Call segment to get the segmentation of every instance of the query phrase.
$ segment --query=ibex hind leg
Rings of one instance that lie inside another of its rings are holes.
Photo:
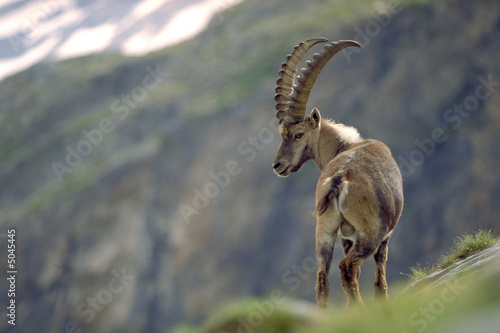
[[[386,280],[386,265],[388,253],[388,245],[389,237],[388,239],[383,240],[374,256],[375,261],[376,265],[375,272],[374,291],[376,297],[380,296],[382,298],[388,298],[387,291],[388,288]]]
[[[354,242],[350,240],[345,238],[341,238],[341,242],[343,250],[344,256],[346,256],[352,247],[353,243]]]
[[[361,264],[370,256],[374,253],[377,247],[368,240],[359,237],[351,244],[348,243],[348,252],[340,263],[339,265],[342,285],[348,301],[348,306],[352,303],[358,303],[363,304],[359,289],[358,277],[359,278]]]

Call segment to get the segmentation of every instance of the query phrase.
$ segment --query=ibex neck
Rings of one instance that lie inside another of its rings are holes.
[[[353,144],[363,140],[356,129],[353,127],[333,123],[327,120],[322,119],[318,145],[314,160],[320,169],[322,171],[327,164],[336,156],[347,149]]]

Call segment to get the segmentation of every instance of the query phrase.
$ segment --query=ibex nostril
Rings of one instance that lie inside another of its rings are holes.
[[[275,162],[277,163],[274,163],[272,167],[276,170],[277,169],[281,166],[281,163],[279,162]]]

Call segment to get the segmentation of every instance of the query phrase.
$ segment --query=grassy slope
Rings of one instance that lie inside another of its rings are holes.
[[[341,307],[330,309],[318,318],[306,320],[302,320],[295,315],[285,306],[276,305],[271,311],[262,310],[255,304],[265,304],[269,299],[246,300],[223,311],[201,328],[191,327],[179,327],[173,332],[264,332],[319,332],[358,332],[362,333],[371,332],[442,332],[453,331],[463,323],[473,323],[482,319],[480,313],[487,314],[493,310],[500,309],[500,289],[495,276],[484,279],[479,282],[470,277],[463,280],[452,280],[442,286],[417,293],[402,293],[402,287],[398,288],[400,296],[392,299],[388,302],[366,301],[365,308],[352,307],[347,310]]]
[[[472,325],[478,331],[487,330],[498,326],[498,319],[495,313],[500,307],[500,287],[497,282],[500,275],[500,257],[497,249],[493,256],[497,256],[487,265],[463,270],[457,275],[448,276],[435,286],[424,285],[419,288],[407,289],[402,285],[395,287],[391,294],[398,295],[387,302],[379,300],[365,300],[365,307],[354,306],[347,309],[335,307],[318,316],[311,305],[307,316],[299,315],[297,311],[291,310],[290,301],[283,298],[278,298],[272,295],[266,298],[245,300],[221,310],[200,329],[196,328],[179,327],[176,332],[208,332],[212,333],[219,332],[319,332],[361,332],[453,332],[464,325]],[[474,247],[481,241],[483,250],[497,244],[498,240],[485,236],[486,232],[481,231],[474,235],[464,235],[450,252],[455,259],[453,263],[448,262],[448,267],[460,264],[465,255],[463,249]],[[467,257],[471,255],[480,251],[468,252]],[[485,244],[484,239],[494,240]],[[471,237],[477,241],[471,242]],[[457,257],[458,251],[462,252]],[[479,273],[476,269],[482,269]]]
[[[498,237],[494,237],[491,231],[481,230],[473,234],[466,234],[463,236],[455,239],[453,248],[447,254],[442,256],[437,263],[431,266],[422,266],[418,264],[410,269],[412,274],[410,277],[412,283],[423,278],[438,270],[442,270],[447,268],[458,261],[464,259],[482,251],[498,243],[499,239]]]

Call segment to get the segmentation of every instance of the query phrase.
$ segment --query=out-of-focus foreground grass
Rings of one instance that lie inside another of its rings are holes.
[[[263,298],[246,299],[230,305],[218,312],[201,327],[180,327],[174,332],[178,333],[199,332],[220,333],[224,332],[253,333],[263,332],[267,333],[290,332],[297,333],[364,332],[393,332],[397,333],[412,332],[497,332],[500,321],[500,246],[490,241],[491,249],[465,261],[458,258],[452,263],[448,263],[444,270],[437,270],[426,278],[408,287],[404,285],[391,286],[390,300],[374,299],[369,295],[364,295],[365,306],[354,305],[347,309],[342,306],[334,306],[323,313],[318,313],[312,303],[288,299],[279,293],[275,293]],[[470,238],[484,239],[484,232],[475,236],[462,237],[463,242],[457,242],[455,249]]]

